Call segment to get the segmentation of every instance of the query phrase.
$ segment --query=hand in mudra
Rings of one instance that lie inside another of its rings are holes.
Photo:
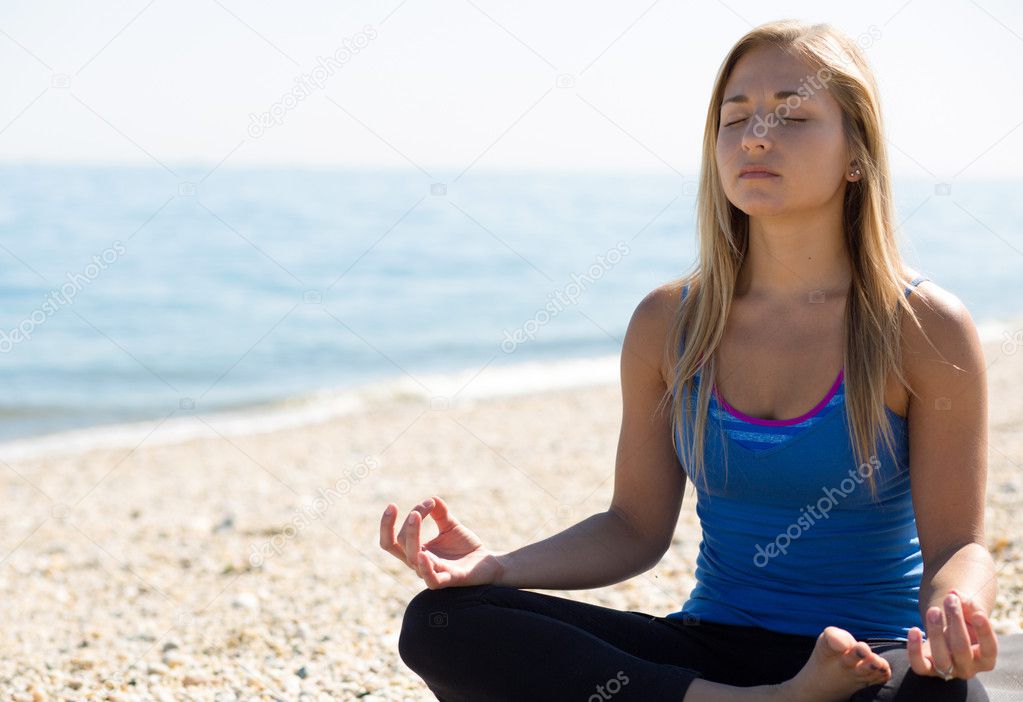
[[[403,562],[425,581],[429,589],[438,589],[455,586],[468,586],[493,583],[503,570],[494,553],[484,547],[480,539],[454,517],[443,500],[439,498],[428,498],[413,509],[395,538],[396,506],[388,504],[380,523],[380,546]],[[439,534],[424,545],[420,542],[422,521],[429,515],[434,519],[439,529]]]
[[[944,601],[944,612],[937,606],[930,608],[927,613],[927,640],[922,642],[922,633],[919,628],[913,627],[908,634],[907,650],[912,670],[922,676],[935,676],[945,679],[960,678],[969,679],[977,673],[994,669],[998,650],[997,639],[989,619],[984,611],[970,600],[962,600],[958,592],[952,589]],[[940,617],[936,623],[929,618],[936,612]]]

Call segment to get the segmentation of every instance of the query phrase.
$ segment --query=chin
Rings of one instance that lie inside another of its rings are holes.
[[[768,217],[786,214],[790,209],[785,203],[772,198],[766,198],[750,197],[746,196],[731,201],[734,206],[747,215],[753,217]]]

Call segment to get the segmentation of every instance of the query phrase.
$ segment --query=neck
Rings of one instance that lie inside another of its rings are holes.
[[[847,295],[852,279],[852,263],[845,241],[839,212],[837,217],[823,214],[815,217],[750,217],[748,250],[736,283],[735,296],[759,300],[784,302],[809,299],[817,301]]]

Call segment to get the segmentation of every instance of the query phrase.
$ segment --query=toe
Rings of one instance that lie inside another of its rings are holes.
[[[864,668],[871,676],[887,678],[890,670],[890,666],[884,658],[872,652],[863,662]]]
[[[824,638],[828,649],[834,654],[844,654],[848,653],[850,648],[856,644],[855,638],[846,630],[833,626],[828,626],[822,632],[821,637]]]
[[[854,670],[854,674],[859,681],[865,686],[886,682],[887,676],[883,675],[881,671],[872,668],[868,660],[863,660]]]
[[[869,646],[862,642],[856,642],[849,647],[844,657],[846,663],[851,666],[860,666],[865,663],[869,668],[871,653]]]
[[[877,676],[881,671],[877,663],[869,658],[860,660],[856,665],[855,669],[857,673],[867,677]]]
[[[890,666],[887,660],[883,657],[875,652],[871,651],[869,659],[874,665],[876,669],[880,672],[886,673],[890,671]]]
[[[888,682],[888,678],[891,676],[886,672],[876,670],[872,670],[874,674],[869,677],[870,681],[870,685],[883,685]]]

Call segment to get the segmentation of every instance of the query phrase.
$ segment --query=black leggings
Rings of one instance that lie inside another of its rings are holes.
[[[440,702],[542,701],[615,702],[681,702],[694,678],[742,687],[780,683],[795,676],[807,661],[818,637],[781,633],[757,627],[675,620],[636,611],[623,611],[522,589],[493,585],[424,589],[411,600],[404,615],[398,646],[402,661],[419,675]],[[883,700],[897,702],[986,702],[989,698],[978,678],[944,681],[937,677],[916,675],[909,667],[905,642],[892,639],[869,638],[863,640],[890,663],[893,676],[887,683],[864,688],[849,699],[856,702]]]

